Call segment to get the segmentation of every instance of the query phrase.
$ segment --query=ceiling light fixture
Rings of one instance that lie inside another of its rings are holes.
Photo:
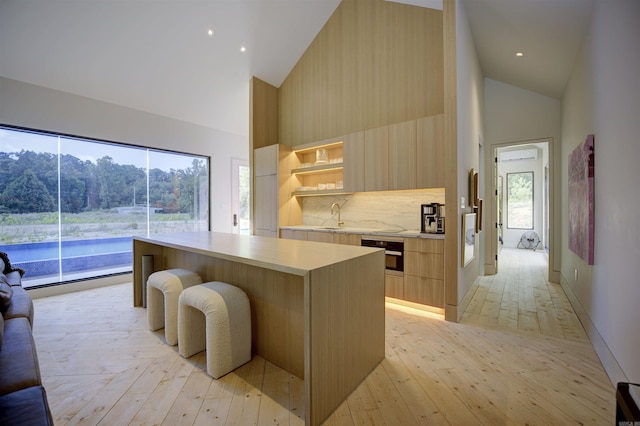
[[[522,57],[525,55],[521,52],[517,52],[516,55],[518,57]]]
[[[213,36],[214,34],[214,29],[212,28],[208,28],[207,33],[209,36]]]
[[[246,52],[246,48],[245,46],[241,46],[240,49],[241,52]]]

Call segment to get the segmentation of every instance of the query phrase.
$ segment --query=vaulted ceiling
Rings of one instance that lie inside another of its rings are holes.
[[[241,135],[248,135],[248,116],[249,78],[256,76],[276,86],[280,85],[338,5],[341,0],[129,0],[0,0],[0,76],[43,86],[169,117]],[[460,0],[467,14],[483,71],[487,77],[557,98],[561,96],[583,38],[594,0]],[[440,0],[396,0],[404,3],[432,7]],[[524,52],[524,57],[515,57],[517,51]]]

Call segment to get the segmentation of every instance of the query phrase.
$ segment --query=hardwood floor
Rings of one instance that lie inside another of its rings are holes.
[[[503,252],[500,275],[481,278],[462,324],[443,321],[441,316],[390,304],[386,308],[386,358],[327,420],[327,425],[402,425],[613,424],[615,415],[615,391],[560,287],[545,282],[546,259],[526,261],[520,256],[539,253]],[[56,424],[119,425],[197,425],[304,424],[303,382],[256,355],[251,362],[218,380],[207,377],[204,352],[186,360],[178,355],[176,348],[164,345],[162,334],[147,331],[146,310],[132,307],[131,284],[126,284],[34,300],[36,315],[34,330],[42,374]]]

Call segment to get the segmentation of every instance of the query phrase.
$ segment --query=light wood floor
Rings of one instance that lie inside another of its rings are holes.
[[[588,424],[607,425],[615,423],[615,391],[560,287],[545,282],[544,254],[518,251],[502,253],[501,275],[481,278],[462,324],[446,322],[436,315],[388,304],[386,311],[386,358],[325,423],[331,425],[502,425],[513,424],[544,425]],[[216,381],[206,375],[204,352],[186,361],[163,342],[161,334],[147,331],[145,309],[132,307],[130,284],[34,300],[36,313],[34,331],[42,374],[56,424],[117,425],[193,425],[304,424],[303,382],[257,356],[248,364]],[[541,260],[525,261],[523,255],[543,256]]]

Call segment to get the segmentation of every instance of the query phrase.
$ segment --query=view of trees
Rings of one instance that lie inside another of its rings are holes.
[[[63,213],[78,213],[90,211],[103,210],[126,206],[143,205],[147,204],[147,186],[145,169],[130,165],[116,164],[109,155],[98,159],[96,164],[89,161],[83,161],[72,155],[64,154],[60,157],[61,180],[58,187],[58,157],[54,154],[23,150],[18,153],[0,152],[0,213],[40,213],[57,211],[58,195],[60,190],[60,208]],[[157,168],[150,170],[149,201],[152,207],[160,208],[164,213],[193,213],[196,194],[194,190],[199,179],[207,176],[207,166],[203,160],[194,159],[190,168],[167,172]]]
[[[533,229],[533,172],[522,172],[518,173],[507,173],[507,227],[518,229]]]

